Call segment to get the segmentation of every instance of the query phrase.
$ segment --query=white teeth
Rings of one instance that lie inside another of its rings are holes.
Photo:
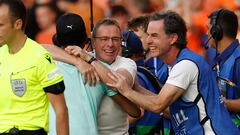
[[[156,47],[149,47],[150,50],[156,50]]]
[[[115,51],[111,50],[105,50],[106,53],[113,53]]]

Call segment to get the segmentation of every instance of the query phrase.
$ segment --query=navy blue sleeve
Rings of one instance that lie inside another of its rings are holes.
[[[235,62],[233,72],[233,82],[237,85],[238,89],[238,92],[240,92],[240,56]]]

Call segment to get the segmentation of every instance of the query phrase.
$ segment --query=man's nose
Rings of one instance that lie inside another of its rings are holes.
[[[109,46],[113,46],[114,42],[112,38],[109,38],[107,41],[107,45]]]
[[[152,42],[152,38],[149,36],[147,36],[146,39],[146,43],[148,44]]]

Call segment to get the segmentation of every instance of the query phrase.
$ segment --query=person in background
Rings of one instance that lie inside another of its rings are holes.
[[[224,101],[227,107],[227,108],[231,115],[233,121],[238,128],[240,128],[240,109],[239,105],[240,101],[240,49],[239,42],[236,38],[238,30],[238,20],[237,16],[234,12],[227,9],[218,9],[213,11],[209,17],[208,24],[209,32],[208,32],[210,40],[210,47],[214,48],[216,52],[213,64],[211,67],[216,74],[219,88],[223,95],[225,100]]]
[[[123,40],[122,49],[122,56],[128,58],[130,58],[136,62],[138,68],[137,73],[137,77],[138,77],[136,81],[143,87],[156,94],[158,94],[161,89],[161,85],[158,80],[157,77],[146,68],[144,66],[143,47],[141,41],[133,31],[127,31],[122,33]],[[157,113],[155,113],[145,110],[141,110],[144,111],[144,115],[140,118],[136,119],[129,117],[130,126],[129,124],[129,133],[130,135],[151,134],[158,134],[163,132],[167,133],[167,129],[163,130],[162,132],[163,126],[163,121],[162,116]]]
[[[136,35],[141,39],[144,50],[144,55],[145,59],[144,61],[144,65],[151,73],[157,77],[161,85],[165,84],[166,81],[168,76],[168,65],[163,62],[158,56],[157,58],[158,53],[156,52],[158,52],[156,48],[151,48],[152,50],[151,52],[150,49],[148,45],[146,40],[147,40],[148,33],[147,35],[147,29],[149,21],[150,16],[148,15],[143,15],[145,16],[141,16],[131,19],[128,23],[128,25],[129,29],[133,30]],[[164,133],[161,133],[166,135],[169,134],[173,132],[171,126],[172,128],[169,118],[167,118],[163,117],[163,121]],[[154,93],[158,94],[159,90],[158,90]],[[156,51],[153,51],[154,50]],[[155,53],[152,53],[153,52]]]
[[[136,34],[141,41],[142,43],[145,55],[145,58],[148,59],[150,58],[149,48],[146,42],[146,39],[148,35],[146,34],[148,33],[146,33],[149,21],[149,15],[143,15],[145,16],[141,16],[133,18],[128,21],[128,28]]]
[[[59,71],[51,57],[51,55],[40,45],[26,36],[24,32],[26,23],[26,9],[21,0],[0,0],[0,47],[1,45],[0,54],[0,64],[1,62],[0,71],[0,88],[0,101],[0,134],[19,134],[30,135],[35,134],[42,135],[46,135],[49,130],[48,125],[49,120],[48,116],[49,114],[49,100],[53,106],[57,118],[56,125],[58,135],[69,135],[68,122],[68,112],[63,93],[65,88],[62,75]]]
[[[186,37],[187,29],[185,22],[180,15],[172,11],[165,12],[157,12],[151,16],[147,30],[148,36],[147,40],[149,47],[158,47],[159,51],[159,57],[167,64],[171,66],[169,75],[159,94],[152,93],[148,95],[141,93],[145,90],[134,87],[133,88],[127,84],[125,79],[120,73],[108,74],[112,79],[115,79],[115,83],[108,83],[107,85],[115,88],[126,97],[141,107],[150,111],[157,113],[162,113],[169,105],[171,120],[175,134],[183,134],[190,135],[194,134],[201,135],[205,134],[210,135],[216,135],[214,134],[223,135],[227,134],[236,135],[240,134],[238,130],[231,120],[231,118],[222,100],[215,76],[207,63],[202,56],[199,55],[190,50],[186,47],[187,43]]]
[[[149,21],[149,16],[147,15],[143,16],[141,16],[131,19],[128,23],[128,28],[131,30],[141,39],[144,50],[144,54],[145,60],[144,64],[146,68],[152,72],[153,74],[157,76],[161,84],[164,84],[167,78],[168,74],[168,67],[158,56],[157,58],[158,53],[158,49],[156,48],[149,48],[149,47],[146,41],[148,35],[147,33],[147,29]],[[151,49],[152,51],[149,50]]]
[[[38,26],[40,29],[40,30],[36,35],[36,41],[41,44],[53,44],[52,41],[52,37],[56,31],[56,22],[57,14],[54,8],[51,4],[37,4],[35,10],[36,21]]]
[[[85,23],[86,29],[88,36],[91,36],[92,29],[90,15],[90,0],[57,0],[57,5],[60,10],[65,13],[74,13],[80,15],[83,19]],[[93,8],[92,6],[93,12],[93,23],[94,25],[97,21],[98,20],[104,18],[104,13],[103,9],[100,8],[99,5],[93,4]]]
[[[121,5],[112,5],[111,8],[111,12],[110,14],[111,18],[115,19],[119,24],[122,32],[127,30],[127,25],[129,17],[129,14],[125,7]]]

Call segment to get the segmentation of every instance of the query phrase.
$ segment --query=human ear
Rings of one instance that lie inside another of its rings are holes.
[[[20,30],[18,29],[22,29],[23,25],[23,23],[22,19],[17,19],[14,24],[14,28]]]

